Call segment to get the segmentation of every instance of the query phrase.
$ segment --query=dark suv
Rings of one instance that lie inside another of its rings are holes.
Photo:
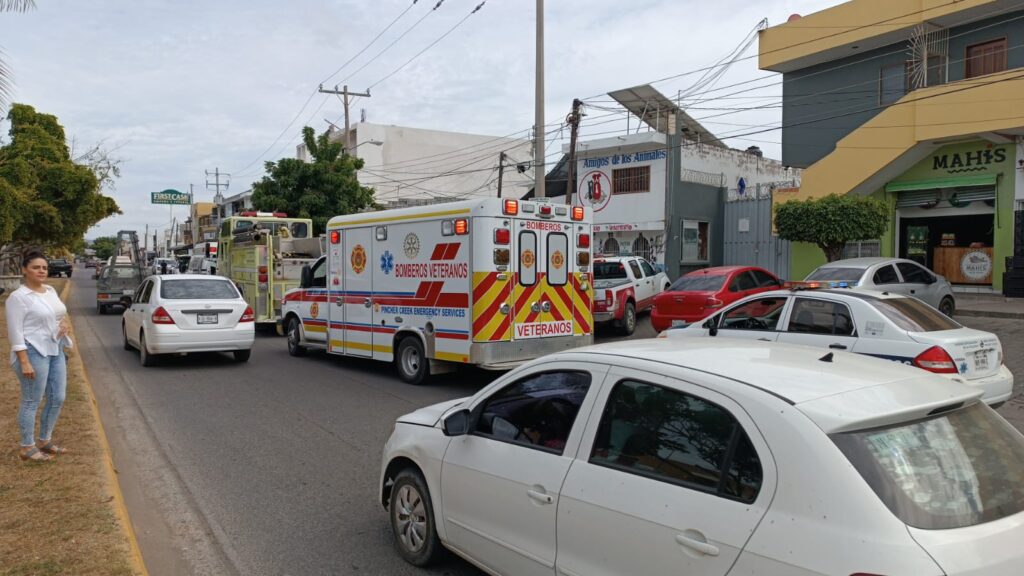
[[[48,277],[58,277],[62,275],[69,277],[71,277],[73,268],[71,263],[70,263],[65,259],[60,258],[56,259],[48,259]]]

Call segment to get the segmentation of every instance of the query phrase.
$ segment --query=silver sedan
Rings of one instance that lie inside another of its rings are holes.
[[[911,296],[923,301],[947,315],[952,317],[956,307],[955,298],[950,283],[943,277],[934,273],[913,261],[905,259],[880,257],[871,257],[840,260],[822,265],[805,278],[804,282],[820,282],[826,287],[847,287],[883,291]]]

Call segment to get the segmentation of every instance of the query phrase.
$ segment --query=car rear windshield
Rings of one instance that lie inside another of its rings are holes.
[[[238,293],[233,284],[226,280],[189,279],[185,280],[167,280],[162,283],[160,295],[164,299],[196,300],[209,299],[234,299],[238,297]]]
[[[115,266],[110,268],[110,277],[118,279],[134,279],[139,277],[138,271],[135,267]]]
[[[596,262],[594,268],[595,280],[624,279],[628,278],[623,262]]]
[[[865,268],[856,268],[829,266],[824,266],[818,268],[805,278],[805,281],[832,281],[859,282],[865,271]]]
[[[932,530],[960,528],[990,522],[1024,511],[1024,439],[1010,424],[985,405],[979,402],[968,407],[926,419],[877,429],[832,435],[832,439],[891,512],[906,524],[918,528]]]
[[[911,332],[928,332],[957,329],[962,327],[957,322],[925,303],[913,298],[891,298],[889,299],[868,299],[869,303],[884,316],[893,322],[901,329]]]
[[[670,286],[669,291],[691,291],[695,292],[704,291],[717,291],[721,289],[726,278],[726,275],[708,275],[700,274],[698,275],[688,275],[680,277]]]

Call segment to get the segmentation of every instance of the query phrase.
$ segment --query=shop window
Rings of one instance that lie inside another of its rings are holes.
[[[880,240],[866,240],[868,241],[849,242],[845,245],[843,259],[863,257],[877,257],[881,256],[880,249]]]
[[[683,234],[682,237],[682,260],[685,262],[707,262],[709,259],[709,223],[705,221],[689,220],[683,220],[682,225]]]
[[[612,171],[613,189],[613,194],[641,193],[650,191],[650,178],[651,166],[642,166],[636,167],[616,169]]]
[[[632,254],[648,259],[652,259],[652,249],[651,242],[641,234],[632,244]]]
[[[879,105],[887,105],[897,101],[905,95],[908,87],[907,78],[907,67],[906,63],[901,63],[881,67],[880,71],[879,90]]]
[[[1003,38],[998,40],[990,41],[966,47],[965,64],[965,78],[971,78],[1003,71],[1007,69],[1007,39]]]

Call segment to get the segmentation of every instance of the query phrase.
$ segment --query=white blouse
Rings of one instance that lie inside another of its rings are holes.
[[[67,309],[52,286],[46,285],[44,293],[39,293],[23,285],[9,296],[6,302],[6,319],[8,330],[8,336],[11,346],[11,364],[15,364],[16,352],[26,350],[29,344],[41,354],[48,356],[58,356],[61,346],[70,348],[72,344],[69,336],[62,339],[58,338],[61,320],[65,318]]]

